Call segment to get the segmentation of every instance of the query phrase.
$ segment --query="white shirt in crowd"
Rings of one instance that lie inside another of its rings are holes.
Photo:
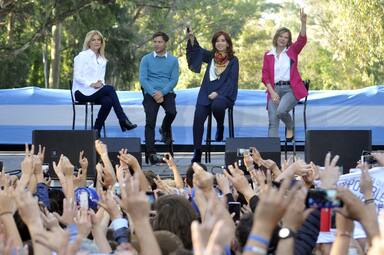
[[[88,49],[79,53],[74,59],[73,84],[73,88],[72,90],[74,94],[78,90],[83,94],[87,96],[91,95],[98,91],[100,88],[96,89],[89,86],[99,80],[105,83],[105,76],[107,60],[101,56],[97,57],[97,55],[90,49]]]
[[[280,81],[290,81],[290,59],[287,54],[287,48],[286,48],[281,52],[279,56],[278,55],[275,47],[268,53],[269,55],[273,54],[275,58],[274,69],[274,82],[276,83]]]

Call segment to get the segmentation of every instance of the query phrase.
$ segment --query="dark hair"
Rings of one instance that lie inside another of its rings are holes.
[[[235,231],[235,235],[239,245],[241,252],[248,239],[248,237],[251,232],[252,227],[254,222],[254,217],[253,213],[248,213],[243,215],[240,219]],[[278,233],[281,227],[277,226],[276,226],[272,234],[269,245],[268,250],[268,254],[275,251],[279,240]]]
[[[194,171],[192,167],[192,163],[188,168],[186,172],[186,182],[188,185],[188,186],[192,188],[193,186],[193,177]],[[207,171],[207,166],[199,162],[195,162],[200,166],[206,171]]]
[[[292,35],[291,31],[287,28],[286,27],[282,27],[278,29],[275,34],[273,38],[273,46],[276,47],[277,47],[277,40],[280,35],[284,33],[288,33],[289,36],[287,46],[288,48],[292,43]]]
[[[144,174],[148,182],[151,187],[152,190],[156,190],[157,188],[157,186],[155,182],[154,183],[154,179],[155,179],[157,175],[151,170],[147,170],[149,171],[143,171]]]
[[[218,38],[222,35],[223,35],[225,39],[228,44],[227,52],[228,58],[228,59],[232,59],[234,55],[233,46],[231,38],[229,34],[223,31],[219,31],[215,33],[212,38],[212,44],[213,52],[216,52],[216,48],[215,45]]]
[[[173,233],[169,231],[164,230],[160,230],[158,231],[154,231],[154,234],[157,241],[160,247],[162,255],[168,255],[177,250],[180,249],[184,248],[183,244],[180,238]]]
[[[155,33],[154,33],[152,37],[152,39],[156,39],[154,38],[161,36],[165,42],[168,42],[169,41],[169,37],[166,33],[159,31]]]
[[[198,218],[196,213],[193,208],[190,202],[185,198],[181,196],[177,195],[164,195],[156,201],[154,206],[157,213],[154,219],[153,224],[153,230],[165,230],[169,231],[173,233],[179,237],[183,243],[185,248],[192,249],[191,230],[190,226],[192,222]]]

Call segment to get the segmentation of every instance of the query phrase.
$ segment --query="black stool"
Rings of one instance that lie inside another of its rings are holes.
[[[205,161],[205,163],[210,163],[211,161],[211,145],[212,141],[211,137],[212,121],[212,112],[211,110],[208,116],[207,130],[206,139]],[[234,138],[234,131],[233,112],[233,107],[229,107],[228,109],[227,107],[228,113],[229,138]]]
[[[307,124],[307,117],[306,113],[307,103],[307,97],[309,96],[306,96],[303,101],[299,101],[298,104],[303,105],[303,112],[304,128],[304,132],[305,136],[306,136]],[[293,155],[295,159],[296,153],[296,145],[295,126],[295,107],[293,107],[292,112],[293,128],[293,132],[294,138],[292,139]],[[286,138],[285,137],[284,144],[285,157],[286,161],[288,157],[287,153],[288,149],[288,142]],[[303,80],[304,84],[307,91],[309,91],[310,80]],[[285,130],[286,132],[286,127]],[[306,137],[305,138],[306,141]]]
[[[80,102],[76,101],[73,95],[73,90],[72,92],[73,87],[72,80],[70,80],[69,83],[71,96],[73,113],[72,130],[75,130],[76,109],[76,105],[84,105],[85,107],[85,130],[87,130],[88,126],[88,106],[90,106],[91,114],[91,123],[90,127],[92,131],[93,127],[93,106],[96,105],[101,105],[90,101],[91,102]],[[103,125],[103,129],[104,137],[106,137],[106,135],[105,122]]]

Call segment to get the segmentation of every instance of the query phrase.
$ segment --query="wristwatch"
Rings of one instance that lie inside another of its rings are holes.
[[[284,227],[280,229],[278,234],[280,239],[287,239],[293,237],[293,239],[296,235],[296,233],[288,228]]]

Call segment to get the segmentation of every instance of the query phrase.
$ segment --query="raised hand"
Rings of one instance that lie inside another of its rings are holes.
[[[225,176],[230,180],[238,192],[242,193],[248,202],[255,195],[257,195],[255,193],[250,186],[247,179],[244,175],[243,170],[239,169],[237,164],[235,162],[235,166],[228,166],[228,170],[224,171]]]
[[[100,140],[96,140],[95,143],[95,147],[97,152],[100,156],[104,156],[104,155],[108,156],[108,152],[107,145],[105,144]]]
[[[260,152],[254,147],[249,148],[251,149],[251,155],[255,163],[260,166],[260,162],[262,159]]]
[[[215,177],[218,185],[223,194],[231,194],[230,183],[228,179],[225,175],[226,174],[216,174]]]
[[[204,170],[201,166],[196,163],[193,163],[192,167],[194,172],[193,179],[194,187],[195,185],[205,192],[210,191],[213,187],[213,182],[214,178],[212,174]]]
[[[301,8],[300,11],[300,17],[301,23],[302,23],[306,24],[307,20],[307,15],[304,11],[304,8]]]
[[[40,211],[37,198],[33,197],[31,193],[27,191],[27,192],[21,190],[17,190],[16,192],[15,190],[15,199],[19,215],[27,226],[30,228],[35,227],[40,229],[43,226],[40,214]]]
[[[372,199],[373,187],[372,179],[368,171],[368,165],[365,163],[363,163],[361,171],[360,182],[360,191],[364,196],[365,199]]]
[[[63,214],[60,216],[58,213],[54,212],[53,214],[59,221],[61,223],[66,225],[73,224],[75,223],[74,219],[77,213],[76,206],[75,202],[72,199],[68,199],[64,198],[63,201]]]
[[[101,193],[101,197],[99,202],[98,204],[106,211],[107,211],[110,216],[111,220],[113,220],[118,218],[122,218],[122,214],[114,196],[112,192],[112,188],[111,188],[106,191],[104,191]]]
[[[101,163],[98,163],[96,166],[97,174],[97,178],[103,186],[103,187],[107,188],[114,185],[115,181],[115,179],[111,172],[106,169]]]
[[[82,151],[84,150],[80,151],[79,159],[79,163],[81,168],[83,170],[83,174],[84,172],[86,176],[87,173],[88,167],[88,161],[86,157],[84,155],[84,151]]]
[[[45,150],[46,149],[45,146],[39,145],[38,147],[38,151],[37,155],[43,165],[44,162]]]
[[[17,208],[16,207],[14,195],[14,191],[13,187],[6,185],[1,189],[0,190],[0,217],[7,214],[14,215],[15,212]]]
[[[88,214],[88,209],[84,208],[79,208],[79,209],[76,216],[74,220],[77,226],[79,239],[80,238],[83,239],[87,237],[91,231],[92,226],[91,217],[89,213]]]
[[[339,167],[336,165],[339,158],[337,154],[331,161],[331,154],[329,151],[325,157],[324,170],[320,172],[321,187],[325,189],[335,188],[340,175],[339,171]]]

